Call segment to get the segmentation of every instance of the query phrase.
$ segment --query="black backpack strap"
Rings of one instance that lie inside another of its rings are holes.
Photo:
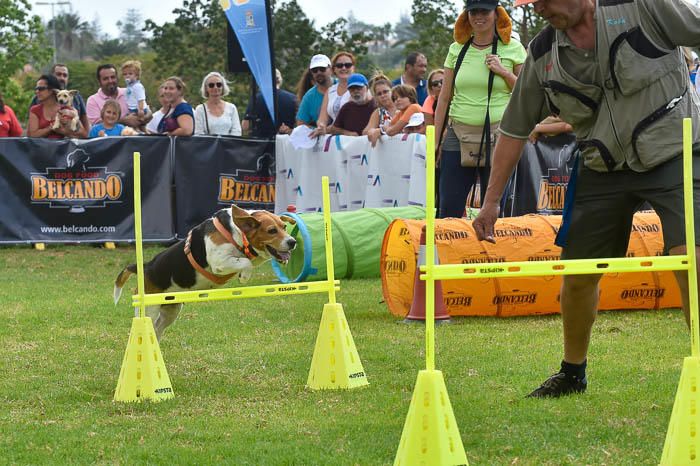
[[[452,91],[454,94],[457,74],[462,64],[466,54],[472,42],[473,36],[464,44],[457,58],[454,70],[452,84]],[[451,104],[451,98],[446,107],[443,122],[443,130],[439,136],[438,134],[438,144],[435,146],[438,147],[441,145],[445,131],[448,122],[449,112]]]
[[[205,117],[206,133],[206,134],[210,134],[209,124],[208,119],[208,114],[206,106],[206,102],[202,104],[204,112]]]
[[[490,168],[491,144],[491,135],[490,112],[489,114],[490,106],[490,102],[495,74],[491,69],[489,75],[488,82],[487,105],[484,126],[481,139],[478,159],[480,159],[484,149],[484,144],[486,153],[485,167]],[[497,55],[498,39],[499,41],[498,35],[494,35],[494,38],[492,46],[492,54]],[[481,160],[477,160],[477,167],[480,161]]]

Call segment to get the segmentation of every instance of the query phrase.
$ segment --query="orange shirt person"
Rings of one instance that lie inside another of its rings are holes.
[[[413,114],[422,112],[421,106],[417,102],[417,94],[413,87],[406,85],[397,85],[392,90],[392,98],[398,111],[396,115],[392,118],[391,123],[385,131],[385,135],[392,136],[401,133],[408,123]]]

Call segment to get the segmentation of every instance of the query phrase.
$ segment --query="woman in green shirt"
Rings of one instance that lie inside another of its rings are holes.
[[[516,40],[511,38],[511,21],[504,9],[498,5],[498,0],[467,0],[465,10],[456,22],[454,36],[456,41],[452,43],[444,63],[445,75],[435,114],[436,135],[440,135],[446,127],[442,144],[436,150],[440,170],[439,189],[439,217],[463,217],[467,197],[478,179],[482,198],[488,183],[489,167],[463,167],[461,163],[461,147],[453,127],[466,128],[480,135],[483,129],[488,106],[491,125],[495,131],[509,101],[511,92],[526,56],[525,48]],[[460,52],[468,41],[469,46],[455,78],[455,66]],[[491,98],[488,102],[488,84],[490,71],[494,73]],[[449,105],[449,119],[445,122],[445,114]],[[496,54],[492,53],[496,41]]]

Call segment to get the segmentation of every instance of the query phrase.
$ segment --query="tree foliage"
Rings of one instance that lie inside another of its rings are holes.
[[[116,24],[120,31],[119,39],[120,39],[126,52],[132,54],[138,53],[141,49],[145,41],[145,33],[143,28],[144,22],[138,9],[128,9],[124,18],[116,23]]]
[[[428,58],[429,68],[441,68],[450,45],[453,41],[452,30],[458,13],[454,7],[441,0],[413,0],[411,13],[412,19],[412,28],[414,32],[415,38],[405,43],[406,52],[418,51],[422,53]]]
[[[51,41],[55,40],[57,61],[62,62],[75,59],[82,59],[86,54],[91,52],[96,42],[95,36],[92,30],[92,26],[87,22],[82,20],[78,13],[61,13],[47,23],[47,34]]]
[[[315,47],[316,53],[324,53],[331,56],[340,51],[346,51],[352,53],[355,57],[358,64],[358,71],[362,71],[368,49],[367,44],[371,41],[371,36],[364,31],[360,30],[353,32],[347,19],[343,18],[339,18],[334,21],[322,27]]]
[[[285,81],[286,88],[291,89],[307,67],[310,57],[310,53],[314,48],[317,37],[317,33],[314,27],[314,22],[308,18],[295,0],[290,0],[275,6],[273,20],[274,42],[276,67],[281,71]]]
[[[171,75],[176,75],[183,79],[190,89],[187,95],[189,101],[197,102],[201,100],[197,91],[203,76],[212,71],[221,71],[225,70],[227,34],[226,19],[218,0],[184,0],[182,7],[172,11],[176,16],[174,22],[165,23],[160,26],[150,20],[146,20],[145,31],[151,33],[149,44],[156,55],[156,66],[159,78],[164,79]]]
[[[25,90],[16,81],[12,81],[14,76],[23,69],[26,64],[40,64],[50,59],[52,51],[45,36],[41,20],[38,15],[31,15],[31,8],[27,0],[0,0],[0,90],[4,95],[5,103],[19,110],[26,107],[30,100],[33,93]]]

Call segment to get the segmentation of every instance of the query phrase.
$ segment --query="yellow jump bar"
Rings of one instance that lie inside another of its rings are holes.
[[[662,256],[627,258],[590,259],[537,262],[528,261],[470,264],[447,264],[434,267],[432,275],[434,280],[447,280],[471,278],[506,278],[536,276],[569,275],[665,271],[689,269],[689,262],[686,255],[677,256]],[[426,280],[426,266],[421,266],[420,280]]]
[[[149,294],[143,295],[143,303],[138,294],[132,296],[132,303],[133,307],[182,303],[217,301],[235,299],[251,298],[276,295],[280,296],[328,292],[330,288],[328,281],[267,285],[233,288],[227,288],[207,290]],[[335,279],[333,291],[340,291],[340,282]]]

